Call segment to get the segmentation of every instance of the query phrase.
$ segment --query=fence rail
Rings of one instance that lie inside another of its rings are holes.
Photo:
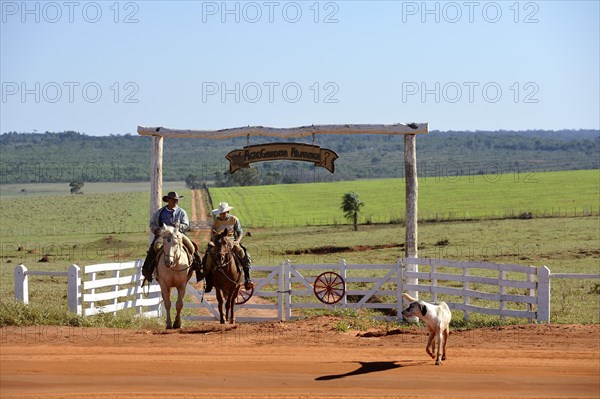
[[[348,264],[343,260],[336,264],[293,264],[289,259],[276,266],[254,266],[255,280],[254,299],[237,307],[237,321],[291,320],[299,317],[303,309],[364,308],[378,309],[389,319],[402,319],[402,292],[410,292],[414,298],[421,293],[426,300],[437,301],[444,299],[452,310],[462,311],[466,320],[474,313],[506,317],[526,318],[530,321],[550,322],[550,280],[558,278],[600,279],[600,274],[551,273],[546,266],[541,267],[483,262],[467,262],[436,259],[404,258],[393,264]],[[14,269],[15,299],[24,303],[29,303],[28,276],[66,276],[68,280],[68,295],[69,311],[87,316],[103,313],[115,313],[125,309],[135,309],[136,314],[151,317],[162,316],[160,287],[155,283],[145,290],[140,287],[142,260],[133,262],[100,264],[85,266],[83,274],[77,265],[71,265],[66,272],[30,271],[22,264]],[[312,291],[315,280],[324,270],[338,273],[344,280],[345,292],[338,303],[330,305],[319,302]],[[206,296],[188,283],[188,294],[184,307],[197,314],[183,317],[189,320],[211,321],[219,318],[214,296]]]
[[[142,277],[141,273],[142,261],[138,260],[133,262],[91,265],[84,267],[84,278],[81,297],[82,307],[82,314],[88,316],[103,313],[114,313],[126,309],[135,309],[137,314],[148,317],[157,317],[161,315],[161,303],[160,288],[156,281],[144,290],[141,286]]]

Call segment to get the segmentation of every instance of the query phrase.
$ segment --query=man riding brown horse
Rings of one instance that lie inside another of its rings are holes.
[[[243,231],[239,219],[235,216],[229,213],[233,208],[226,202],[221,202],[218,208],[211,212],[215,217],[213,223],[211,233],[211,242],[215,241],[221,233],[227,230],[229,236],[233,238],[233,246],[232,251],[240,262],[244,273],[244,288],[247,290],[253,289],[254,285],[250,277],[251,259],[247,249],[243,247],[240,243],[243,236]],[[211,270],[213,265],[213,257],[211,244],[206,252],[204,262],[206,270]],[[205,292],[210,292],[212,289],[212,276],[210,272],[205,277],[206,284],[205,288]]]

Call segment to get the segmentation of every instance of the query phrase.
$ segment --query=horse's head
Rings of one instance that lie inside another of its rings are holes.
[[[215,246],[214,248],[214,252],[216,256],[218,265],[222,265],[225,263],[227,254],[230,254],[234,244],[232,239],[228,235],[228,230],[226,229],[221,233],[219,234],[214,242]]]
[[[165,258],[165,263],[167,267],[173,267],[177,262],[180,255],[182,241],[182,237],[180,233],[177,228],[163,224],[159,234],[162,239],[163,243],[163,247]]]

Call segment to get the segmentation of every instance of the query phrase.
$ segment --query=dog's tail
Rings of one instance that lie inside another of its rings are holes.
[[[402,295],[406,302],[407,301],[410,305],[410,303],[418,301],[418,299],[412,297],[408,294],[407,293],[403,293]]]

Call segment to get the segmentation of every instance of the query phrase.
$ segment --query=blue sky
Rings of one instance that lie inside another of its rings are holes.
[[[598,1],[499,1],[417,2],[409,1],[241,1],[233,2],[211,1],[2,1],[1,6],[1,100],[0,131],[38,132],[72,130],[92,135],[135,133],[138,125],[190,129],[217,129],[250,125],[289,127],[311,124],[429,122],[431,130],[520,130],[529,129],[600,128],[600,41]]]

